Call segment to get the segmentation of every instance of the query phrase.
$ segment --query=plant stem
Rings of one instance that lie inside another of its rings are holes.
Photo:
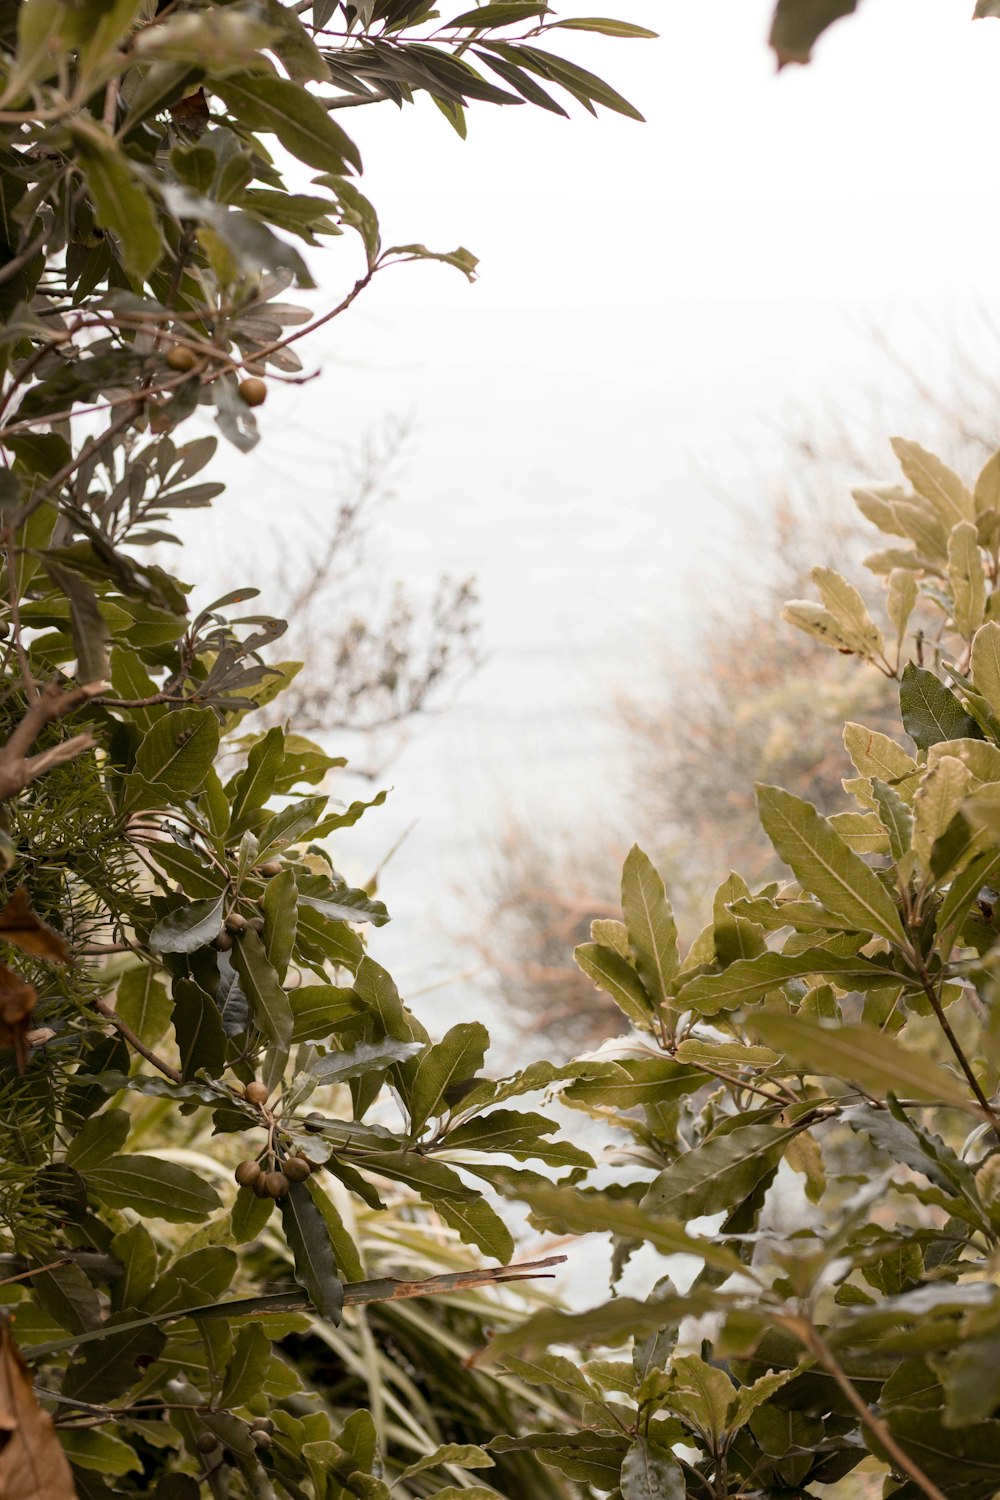
[[[111,1024],[131,1047],[173,1082],[179,1083],[183,1081],[181,1073],[159,1057],[145,1045],[135,1032],[119,1017],[110,1003],[102,998],[95,1000],[95,1007]]]
[[[862,1424],[885,1450],[898,1472],[905,1474],[918,1486],[928,1500],[948,1500],[948,1498],[895,1441],[886,1423],[870,1409],[837,1360],[832,1350],[812,1323],[803,1318],[792,1317],[780,1320],[827,1371],[859,1417]]]
[[[980,1106],[989,1122],[1000,1134],[1000,1117],[987,1098],[977,1078],[965,1053],[952,1028],[941,1002],[940,997],[931,982],[921,959],[918,972],[923,989],[942,1030]]]

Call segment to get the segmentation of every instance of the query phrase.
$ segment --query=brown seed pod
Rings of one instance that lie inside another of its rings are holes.
[[[247,925],[254,931],[259,934],[263,933],[265,926],[265,919],[262,917],[253,917],[248,920]]]
[[[282,862],[277,859],[268,859],[259,866],[259,873],[266,878],[271,878],[281,873],[283,868]]]
[[[262,1082],[255,1080],[246,1085],[244,1091],[245,1097],[249,1103],[259,1106],[266,1104],[268,1097],[268,1090]]]
[[[284,1196],[288,1191],[290,1185],[289,1180],[283,1171],[275,1171],[265,1174],[264,1179],[267,1195],[276,1200]]]
[[[183,345],[173,345],[166,355],[166,363],[172,369],[179,372],[190,372],[198,362],[197,357],[193,350]]]
[[[269,1435],[274,1433],[275,1425],[273,1420],[267,1416],[260,1416],[254,1418],[250,1426],[254,1432],[261,1432]]]
[[[240,1186],[252,1186],[261,1174],[261,1167],[257,1161],[245,1160],[238,1164],[234,1172],[235,1179]]]
[[[267,398],[267,387],[264,381],[256,377],[248,377],[240,382],[238,388],[239,395],[245,404],[251,407],[261,406]]]
[[[225,919],[225,928],[228,933],[235,935],[244,931],[247,925],[247,919],[237,912],[232,912]]]
[[[258,1428],[254,1428],[250,1434],[251,1440],[256,1448],[263,1450],[270,1448],[273,1444],[273,1439],[271,1435],[268,1431]]]
[[[321,1133],[327,1122],[325,1117],[319,1114],[314,1112],[305,1117],[303,1124],[307,1132],[312,1133]]]
[[[309,1161],[299,1155],[293,1155],[285,1158],[282,1169],[286,1177],[292,1182],[302,1182],[308,1178],[312,1170]]]
[[[251,1185],[251,1190],[255,1197],[262,1199],[270,1199],[271,1196],[268,1190],[267,1183],[268,1174],[261,1172]]]
[[[211,945],[216,951],[223,952],[227,952],[231,950],[233,946],[233,939],[229,932],[223,927],[213,940]]]
[[[209,1431],[205,1431],[199,1435],[196,1441],[196,1447],[200,1454],[207,1455],[216,1451],[220,1445],[219,1438],[213,1433]]]

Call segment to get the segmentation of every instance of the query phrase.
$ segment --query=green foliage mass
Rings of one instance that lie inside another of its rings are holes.
[[[623,21],[558,20],[543,6],[492,3],[441,24],[427,6],[24,0],[0,16],[3,372],[0,406],[2,568],[0,1098],[0,1495],[321,1500],[610,1494],[623,1500],[810,1493],[866,1464],[895,1496],[987,1500],[1000,1484],[998,1032],[994,1019],[1000,822],[1000,456],[971,487],[916,443],[895,445],[906,484],[859,491],[862,513],[892,541],[868,563],[888,584],[881,626],[849,582],[827,567],[787,618],[898,684],[902,738],[848,724],[851,807],[828,816],[778,786],[759,788],[760,822],[793,880],[755,889],[731,872],[699,937],[682,953],[662,880],[639,848],[625,862],[621,920],[602,920],[578,961],[623,1013],[629,1032],[589,1058],[490,1078],[485,1027],[466,1019],[432,1042],[364,936],[389,918],[375,891],[350,888],[333,866],[327,841],[385,797],[343,808],[323,788],[339,760],[281,723],[261,732],[253,720],[298,670],[272,653],[284,627],[239,590],[192,616],[184,587],[143,549],[167,540],[173,510],[212,502],[220,486],[202,477],[217,440],[178,432],[201,405],[236,447],[251,449],[268,381],[299,378],[298,338],[347,308],[388,265],[433,257],[473,274],[469,252],[381,246],[375,210],[355,185],[361,160],[336,111],[426,91],[460,132],[467,100],[562,109],[550,91],[634,115],[611,87],[548,49],[554,27],[645,35]],[[542,1232],[613,1235],[615,1279],[636,1251],[679,1258],[648,1290],[577,1313],[493,1287],[519,1275],[502,1196],[523,1203]],[[353,233],[361,268],[345,298],[316,317],[276,298],[311,275],[296,247]],[[547,1092],[619,1142],[603,1169],[537,1101]],[[314,174],[307,192],[289,190],[278,163],[288,155]],[[842,6],[813,7],[816,35]]]

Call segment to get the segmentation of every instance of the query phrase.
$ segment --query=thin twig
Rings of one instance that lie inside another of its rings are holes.
[[[100,694],[106,684],[100,683],[85,684],[66,689],[55,683],[48,683],[38,693],[0,751],[0,801],[9,799],[53,767],[71,761],[92,747],[95,742],[88,729],[34,755],[29,753],[41,730],[48,724],[62,717]]]
[[[99,997],[95,1002],[95,1007],[110,1023],[131,1047],[174,1083],[183,1082],[182,1074],[152,1051],[115,1011],[109,1002]]]
[[[794,1317],[780,1320],[783,1324],[825,1368],[868,1430],[889,1456],[898,1472],[906,1474],[930,1500],[948,1500],[948,1498],[895,1441],[886,1423],[872,1411],[844,1371],[829,1346],[814,1325],[806,1319]]]

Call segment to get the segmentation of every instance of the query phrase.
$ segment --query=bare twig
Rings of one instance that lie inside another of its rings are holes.
[[[101,1015],[105,1017],[132,1048],[172,1082],[179,1083],[183,1081],[181,1073],[171,1065],[158,1057],[118,1015],[111,1004],[102,998],[95,1000],[95,1007]]]
[[[48,683],[40,691],[0,750],[0,802],[16,795],[32,782],[52,768],[76,759],[95,744],[89,729],[34,755],[29,753],[40,732],[47,724],[61,718],[86,702],[96,697],[104,690],[105,684],[97,682],[66,689],[56,683]]]

